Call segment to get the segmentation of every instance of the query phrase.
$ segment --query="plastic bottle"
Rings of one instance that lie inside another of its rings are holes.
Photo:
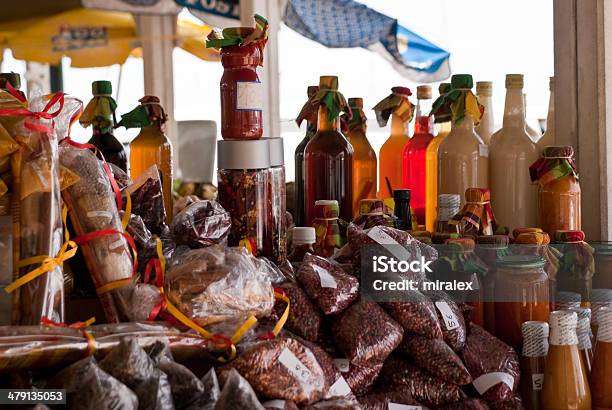
[[[316,239],[315,227],[295,227],[292,231],[292,238],[293,248],[287,259],[293,263],[301,263],[305,255],[308,253],[315,254],[314,246]]]
[[[536,144],[540,156],[542,156],[545,148],[548,146],[555,146],[555,117],[554,88],[555,86],[554,77],[550,77],[549,87],[550,91],[550,96],[549,103],[547,120],[546,125],[546,130],[542,137]]]
[[[482,81],[476,83],[477,96],[480,102],[484,107],[484,112],[480,123],[476,128],[476,132],[487,146],[490,143],[491,137],[495,130],[493,103],[492,97],[493,85],[491,81]]]
[[[523,74],[507,74],[506,79],[506,98],[503,127],[492,136],[490,146],[490,175],[491,201],[497,221],[500,226],[508,226],[511,232],[515,227],[537,226],[537,187],[531,183],[529,168],[538,157],[536,146],[525,130],[525,119],[522,93],[523,83]]]

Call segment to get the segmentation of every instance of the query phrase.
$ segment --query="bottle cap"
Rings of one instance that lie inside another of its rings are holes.
[[[554,87],[555,81],[554,76],[552,77],[550,77],[549,82],[549,89],[551,92],[554,91]]]
[[[417,99],[422,100],[432,99],[432,90],[431,86],[427,85],[421,85],[417,87]]]
[[[312,244],[316,242],[316,232],[315,228],[311,227],[294,227],[292,231],[292,239],[294,244]]]
[[[315,219],[337,219],[339,216],[339,205],[337,200],[316,200],[314,209]]]
[[[398,86],[396,86],[391,88],[392,93],[400,95],[406,97],[408,97],[412,95],[412,93],[410,89],[406,87]]]
[[[270,166],[275,167],[284,166],[284,152],[283,139],[279,137],[274,138],[265,138],[269,145],[270,155],[269,153],[270,159]]]
[[[218,169],[225,169],[244,170],[251,169],[265,169],[270,167],[270,148],[267,139],[259,139],[257,140],[221,140],[217,141],[218,159]]]
[[[591,333],[590,320],[587,318],[579,318],[578,319],[576,332],[578,340],[578,346],[579,350],[584,350],[592,348],[591,337]]]
[[[336,76],[320,76],[319,87],[319,89],[323,89],[328,90],[337,91],[339,87],[338,81],[338,77]]]
[[[599,313],[599,318],[597,334],[597,338],[598,342],[603,342],[608,343],[612,342],[612,308],[603,308]]]
[[[589,323],[591,319],[591,310],[590,308],[580,307],[574,307],[574,308],[567,309],[571,311],[577,313],[578,319],[585,318],[589,319]]]
[[[590,295],[591,306],[592,314],[592,323],[599,326],[600,320],[600,315],[601,311],[607,308],[612,308],[612,289],[592,289]]]
[[[393,196],[395,201],[410,201],[411,197],[411,190],[409,189],[397,189],[393,191]]]
[[[450,83],[441,83],[438,88],[438,89],[440,96],[447,94],[451,89],[452,87]]]
[[[491,97],[492,95],[493,87],[493,83],[490,81],[480,81],[476,83],[477,96]]]
[[[94,81],[92,84],[92,93],[94,96],[97,95],[112,95],[112,83],[109,81],[104,80],[100,80],[98,81]]]
[[[18,90],[21,86],[21,82],[20,75],[17,73],[12,72],[8,73],[0,73],[0,87],[4,87],[7,82],[14,88]]]
[[[454,216],[459,213],[460,209],[461,199],[460,195],[456,194],[438,194],[438,221],[448,221]]]
[[[549,327],[548,323],[541,321],[527,321],[522,324],[521,329],[523,340],[523,348],[522,355],[528,357],[539,357],[546,356],[548,352],[548,347]]]
[[[362,109],[363,109],[363,99],[359,97],[355,97],[353,98],[349,98],[348,101],[349,107],[353,108]]]
[[[319,90],[319,86],[317,85],[312,85],[307,87],[307,95],[309,99],[315,95],[316,95]]]
[[[451,79],[451,83],[452,89],[472,89],[473,87],[473,79],[472,75],[468,74],[455,74],[457,75],[453,75]]]
[[[572,292],[557,292],[555,298],[555,308],[558,310],[566,310],[580,307],[582,297],[580,293]]]
[[[550,339],[551,344],[558,345],[577,345],[578,341],[576,332],[577,322],[577,313],[565,310],[558,310],[550,313],[549,321],[550,323],[550,330],[551,334]]]
[[[507,74],[505,84],[506,84],[506,88],[523,88],[524,84],[524,76],[521,74]]]

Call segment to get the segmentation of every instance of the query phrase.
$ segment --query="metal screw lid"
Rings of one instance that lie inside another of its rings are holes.
[[[270,167],[270,148],[267,139],[259,139],[257,140],[221,140],[217,141],[218,160],[218,169],[225,169],[244,170],[251,169],[266,169]]]
[[[277,137],[275,138],[265,138],[269,145],[270,155],[269,153],[270,159],[270,167],[276,167],[285,166],[284,157],[283,138]]]

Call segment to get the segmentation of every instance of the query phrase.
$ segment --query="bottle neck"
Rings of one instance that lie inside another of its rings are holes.
[[[451,130],[455,131],[456,130],[461,130],[466,131],[473,132],[474,128],[474,121],[470,115],[466,114],[464,118],[460,121],[458,123],[453,121],[452,123]]]
[[[525,114],[523,93],[521,88],[508,88],[506,93],[504,117],[503,122],[503,127],[515,127],[525,129]]]
[[[429,115],[431,111],[432,105],[431,99],[419,99],[417,105],[417,111],[416,116],[415,129],[414,134],[427,134],[434,135],[434,117]]]
[[[392,114],[391,119],[391,136],[406,136],[407,132],[407,122],[404,122],[398,115]]]
[[[102,130],[100,126],[96,124],[92,124],[92,135],[96,136],[99,135],[114,135],[114,132],[112,127],[111,127],[105,131],[107,132],[102,132]]]
[[[551,91],[548,110],[547,121],[546,125],[547,129],[546,133],[553,133],[554,136],[555,122],[555,112],[554,93],[555,92]]]
[[[332,120],[329,117],[329,113],[326,107],[322,105],[319,107],[318,116],[318,120],[317,131],[340,131],[340,118],[338,117]]]
[[[446,135],[450,132],[452,127],[452,123],[449,121],[445,122],[443,122],[438,124],[438,135],[442,134],[446,134]]]

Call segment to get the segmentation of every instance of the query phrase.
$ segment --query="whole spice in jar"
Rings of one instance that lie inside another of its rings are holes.
[[[286,261],[287,254],[286,191],[283,138],[266,138],[270,149],[270,169],[269,167],[270,191],[268,197],[270,202],[268,207],[271,214],[269,218],[272,224],[267,230],[266,235],[266,242],[269,242],[269,248],[271,253],[269,257],[272,261],[279,265]]]
[[[309,227],[296,227],[292,229],[292,239],[293,247],[292,252],[288,255],[288,260],[295,265],[300,264],[303,260],[307,253],[315,254],[314,245],[316,241],[316,233],[315,228]]]
[[[315,253],[320,256],[328,257],[333,255],[335,250],[342,247],[339,224],[338,225],[339,211],[338,201],[334,200],[316,200],[314,208],[314,213],[313,226],[316,232]]]

